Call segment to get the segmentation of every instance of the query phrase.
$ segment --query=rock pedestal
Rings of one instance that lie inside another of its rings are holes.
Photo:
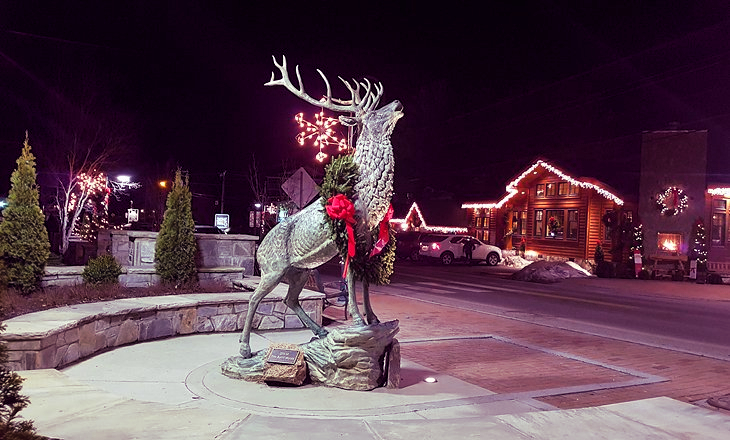
[[[386,385],[391,388],[397,388],[400,380],[400,352],[398,342],[395,337],[399,330],[398,320],[371,325],[334,329],[326,337],[298,346],[303,353],[311,382],[351,390],[369,390]],[[247,359],[237,356],[229,358],[221,367],[222,373],[230,377],[255,382],[262,382],[270,379],[264,379],[265,361],[270,349],[258,352],[251,358]]]
[[[264,358],[265,362],[262,375],[262,380],[266,382],[288,383],[294,385],[302,385],[307,375],[307,366],[304,360],[303,354],[297,345],[284,343],[275,343],[270,346]],[[291,353],[293,355],[292,359],[284,363],[272,361],[272,355],[277,351],[283,351]]]

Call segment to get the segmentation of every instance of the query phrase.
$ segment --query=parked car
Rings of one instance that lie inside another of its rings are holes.
[[[435,234],[428,234],[421,237],[420,242],[420,257],[427,259],[437,260],[445,265],[449,265],[456,261],[465,261],[464,245],[467,241],[471,241],[474,246],[472,254],[472,263],[486,262],[490,266],[496,266],[502,259],[501,249],[497,247],[482,242],[474,237],[463,235]]]
[[[398,232],[396,235],[396,257],[403,259],[410,259],[415,262],[419,259],[420,247],[420,238],[423,234],[416,232],[407,231],[405,232]]]

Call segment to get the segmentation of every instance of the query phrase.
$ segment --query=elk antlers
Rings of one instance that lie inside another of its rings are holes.
[[[295,95],[309,103],[316,106],[326,108],[332,111],[341,112],[352,112],[357,115],[371,111],[376,108],[383,93],[383,88],[381,83],[371,84],[369,80],[365,79],[361,83],[353,79],[354,87],[347,81],[340,77],[338,77],[344,84],[351,93],[351,100],[343,100],[336,98],[332,98],[330,85],[328,80],[324,74],[318,69],[316,69],[325,82],[327,93],[323,100],[318,100],[310,96],[305,92],[299,71],[299,66],[294,67],[298,79],[299,87],[295,87],[289,78],[287,65],[285,56],[282,56],[282,64],[278,63],[275,57],[272,56],[274,64],[278,68],[282,75],[281,79],[275,80],[275,75],[273,71],[270,81],[264,84],[266,86],[274,86],[279,85],[283,86]],[[364,97],[360,97],[360,85],[364,88],[365,93]]]

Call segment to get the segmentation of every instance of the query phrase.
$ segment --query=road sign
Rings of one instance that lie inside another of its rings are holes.
[[[315,197],[318,195],[317,185],[304,168],[299,168],[291,177],[282,184],[282,188],[295,204],[301,209]]]
[[[227,214],[215,214],[215,221],[214,225],[219,229],[227,233],[230,229],[229,222],[229,215]]]
[[[139,220],[139,210],[135,208],[129,208],[127,211],[127,220],[129,223],[134,222],[138,222]]]

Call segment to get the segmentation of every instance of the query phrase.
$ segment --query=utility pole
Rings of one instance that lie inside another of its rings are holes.
[[[220,203],[220,214],[224,213],[224,205],[225,185],[225,177],[227,170],[224,170],[220,175],[222,178],[221,200]]]

